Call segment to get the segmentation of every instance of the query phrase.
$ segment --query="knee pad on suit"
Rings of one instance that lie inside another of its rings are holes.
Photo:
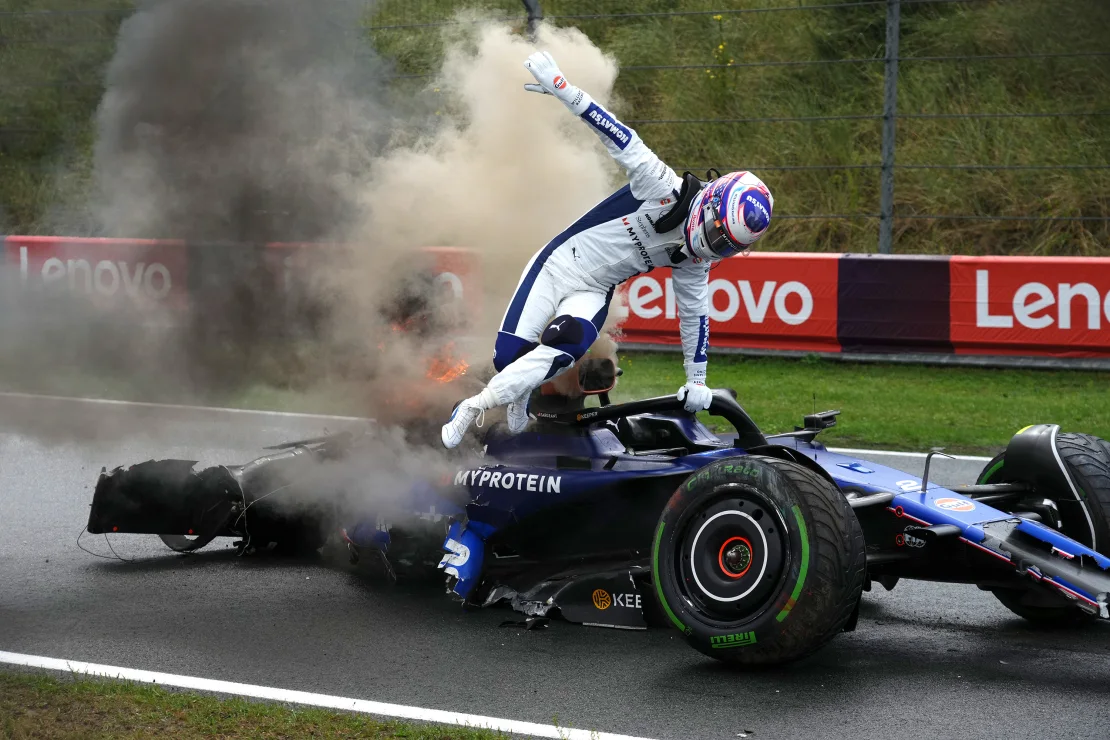
[[[540,343],[566,353],[576,361],[582,357],[597,338],[598,332],[595,326],[588,320],[568,315],[562,315],[553,319],[545,329],[540,338]]]
[[[500,372],[508,365],[539,345],[535,342],[530,342],[507,332],[499,332],[496,339],[493,357],[493,363],[496,371]]]

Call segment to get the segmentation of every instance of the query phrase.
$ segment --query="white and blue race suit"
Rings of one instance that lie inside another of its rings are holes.
[[[627,172],[630,183],[602,201],[538,251],[526,265],[495,342],[494,365],[499,372],[488,385],[500,405],[525,398],[533,389],[572,367],[592,345],[604,324],[615,287],[634,276],[662,267],[671,267],[673,291],[679,315],[684,358],[687,363],[705,363],[708,344],[708,262],[692,257],[685,246],[684,222],[664,233],[655,231],[655,221],[675,206],[683,180],[645,145],[638,135],[595,102],[580,117],[595,130],[612,156]]]

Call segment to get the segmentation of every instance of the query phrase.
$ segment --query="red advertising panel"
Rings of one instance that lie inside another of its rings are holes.
[[[147,307],[155,304],[177,310],[188,308],[190,297],[189,263],[191,251],[184,241],[10,236],[0,240],[3,250],[0,254],[23,288],[57,290],[75,296],[86,297],[101,309]],[[447,301],[478,311],[482,292],[474,253],[464,249],[432,247],[416,250],[426,256]],[[314,264],[313,254],[329,246],[316,244],[283,243],[267,245],[262,256],[279,294],[293,293],[298,282],[294,277]],[[192,268],[200,272],[193,279],[198,284],[204,283],[205,269],[222,269],[200,255],[201,259]],[[230,243],[225,249],[245,248]]]
[[[736,257],[718,262],[710,272],[710,346],[748,348],[837,352],[838,254],[752,253],[745,257]],[[627,316],[621,325],[624,343],[679,344],[678,319],[669,268],[634,277],[622,287],[622,305],[627,308]]]
[[[986,257],[954,257],[950,261],[951,340],[957,354],[1052,355],[1062,357],[1110,357],[1110,258]]]
[[[5,241],[8,266],[18,272],[18,281],[23,287],[62,291],[77,296],[86,296],[96,304],[107,308],[123,306],[136,307],[159,305],[182,308],[188,304],[187,252],[182,242],[167,241],[8,236]]]

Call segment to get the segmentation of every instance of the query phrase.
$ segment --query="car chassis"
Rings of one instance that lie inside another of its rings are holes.
[[[833,631],[855,629],[860,592],[878,583],[891,590],[901,578],[965,583],[1020,599],[1035,612],[1109,619],[1110,563],[1091,516],[1096,500],[1081,494],[1057,450],[1057,425],[1031,425],[1014,436],[1006,449],[1006,481],[944,488],[928,479],[937,451],[928,454],[923,477],[828,450],[815,438],[837,422],[838,410],[811,414],[792,432],[765,436],[729,391],[716,390],[708,413],[727,422],[732,432],[716,434],[672,396],[613,404],[602,381],[599,407],[586,407],[581,400],[533,405],[534,423],[523,433],[511,436],[498,424],[487,430],[478,464],[462,467],[450,480],[418,482],[392,511],[367,512],[347,486],[336,483],[324,498],[316,491],[299,505],[273,506],[275,489],[295,499],[302,472],[356,456],[363,436],[349,432],[285,444],[249,464],[194,470],[195,460],[156,460],[100,473],[87,526],[88,533],[157,533],[174,551],[193,552],[219,536],[238,537],[240,553],[263,549],[316,551],[332,533],[356,561],[371,556],[392,580],[413,571],[444,571],[449,591],[469,608],[505,603],[533,619],[557,615],[579,624],[638,629],[669,621],[693,638],[689,617],[677,617],[678,606],[693,609],[697,598],[667,596],[655,574],[663,529],[660,517],[713,467],[714,476],[742,476],[768,461],[826,485],[846,503],[863,533],[861,582],[843,592],[855,604]],[[756,497],[758,486],[748,480],[730,488],[754,487],[748,498],[779,523],[780,540],[724,532],[714,575],[726,589],[751,577],[751,562],[758,560],[786,585],[747,612],[712,613],[705,623],[719,628],[703,652],[721,659],[736,655],[757,633],[742,626],[760,610],[784,614],[822,590],[817,573],[806,583],[807,562],[792,550],[790,510]],[[698,556],[690,556],[677,586],[698,580]],[[779,662],[808,652],[770,655],[756,662]]]

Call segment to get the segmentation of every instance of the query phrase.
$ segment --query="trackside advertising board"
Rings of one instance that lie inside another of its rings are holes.
[[[1110,258],[971,257],[829,254],[754,253],[720,262],[710,272],[710,346],[845,353],[1009,355],[1110,359]],[[623,342],[641,345],[679,345],[678,321],[668,268],[635,277],[622,287],[628,317],[622,325]]]
[[[710,271],[710,346],[745,348],[803,350],[819,352],[839,352],[837,340],[838,308],[838,273],[839,255],[817,254],[750,254],[716,263]],[[632,343],[673,345],[679,343],[677,314],[669,267],[635,277],[623,286],[627,317],[621,326],[624,341]]]
[[[995,258],[951,257],[950,270],[951,341],[957,354],[1010,354],[1067,357],[1110,357],[1110,258]]]
[[[0,238],[0,261],[5,267],[4,288],[32,292],[38,297],[53,293],[72,299],[85,299],[103,315],[118,309],[118,318],[143,317],[143,309],[158,307],[160,318],[185,313],[194,302],[205,300],[206,292],[228,285],[230,275],[251,280],[273,296],[275,311],[297,306],[294,293],[305,282],[297,279],[323,262],[328,245],[296,243],[249,244],[187,243],[183,241],[9,236]],[[442,299],[464,306],[478,305],[482,292],[473,254],[460,248],[431,247],[416,250],[431,272]]]
[[[145,305],[162,304],[182,309],[188,305],[188,255],[183,242],[143,240],[76,239],[47,237],[12,237],[4,239],[4,260],[21,289],[61,290],[71,295],[85,296],[100,307],[127,305],[141,308]]]
[[[710,347],[844,353],[999,355],[1110,359],[1110,258],[948,257],[754,252],[717,263],[710,272]],[[85,297],[100,309],[164,307],[161,315],[183,314],[194,301],[204,301],[206,292],[245,270],[262,275],[276,310],[296,310],[294,278],[330,253],[327,244],[219,245],[171,241],[0,236],[0,259],[17,290]],[[623,343],[674,348],[679,342],[677,309],[668,267],[634,277],[622,286]],[[477,258],[468,250],[440,247],[419,250],[443,295],[476,317],[485,307]],[[516,281],[516,273],[499,279]]]

